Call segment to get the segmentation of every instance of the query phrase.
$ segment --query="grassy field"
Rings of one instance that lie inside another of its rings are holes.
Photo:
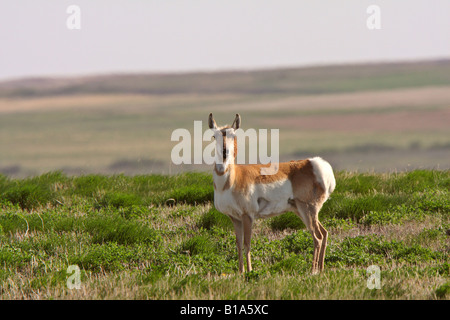
[[[194,120],[203,120],[205,130],[208,113],[213,112],[219,124],[231,123],[236,112],[242,115],[242,129],[280,129],[280,155],[284,161],[318,155],[326,157],[337,170],[352,170],[386,172],[420,169],[450,169],[450,60],[441,61],[332,66],[271,70],[153,75],[143,74],[94,76],[77,78],[60,78],[24,79],[0,82],[0,172],[10,177],[24,177],[60,170],[68,174],[128,174],[171,173],[209,169],[204,166],[174,166],[170,160],[171,149],[177,144],[169,139],[176,128],[187,128],[192,134]]]
[[[450,171],[415,170],[401,173],[355,173],[344,171],[336,172],[337,188],[320,213],[321,221],[330,232],[324,271],[321,275],[311,275],[312,239],[298,218],[290,213],[256,223],[252,243],[253,271],[242,275],[237,272],[237,257],[234,234],[229,219],[215,210],[212,204],[213,195],[212,176],[208,173],[186,173],[168,176],[162,175],[115,176],[93,175],[68,176],[58,171],[22,179],[13,179],[0,175],[0,295],[2,299],[387,299],[450,299],[450,206],[449,199]],[[367,269],[372,264],[381,269],[380,289],[369,289]],[[81,285],[79,289],[68,287],[72,274],[68,266],[78,266],[81,272]]]

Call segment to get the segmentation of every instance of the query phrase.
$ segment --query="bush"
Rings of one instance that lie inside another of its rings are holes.
[[[290,252],[298,254],[300,253],[311,252],[312,254],[313,248],[313,242],[312,237],[310,233],[306,231],[300,231],[293,234],[286,236],[281,242],[284,249]]]
[[[191,255],[204,254],[213,253],[217,250],[214,240],[205,235],[199,235],[191,238],[187,240],[181,244],[180,251],[183,252],[187,253]]]
[[[44,205],[50,203],[54,205],[56,203],[54,193],[49,190],[46,186],[24,182],[25,183],[19,183],[5,191],[3,195],[5,199],[13,204],[19,205],[22,209],[31,210]]]
[[[409,200],[409,195],[397,195],[384,194],[378,193],[380,194],[366,195],[359,195],[355,197],[354,195],[334,194],[332,195],[332,199],[326,202],[320,214],[322,217],[327,216],[344,219],[349,218],[358,222],[359,222],[361,218],[371,211],[383,212],[388,210],[395,206],[401,205]]]
[[[27,265],[32,258],[32,253],[29,252],[29,250],[22,250],[20,247],[13,244],[4,243],[0,248],[0,262],[1,266],[6,265],[14,267],[20,267],[24,265]]]
[[[152,229],[137,222],[128,220],[118,215],[114,216],[98,215],[98,216],[86,218],[83,224],[86,231],[91,234],[93,243],[115,242],[119,244],[124,244],[145,243],[154,245],[159,243],[161,239],[157,231]]]
[[[292,212],[288,212],[286,213],[278,216],[271,219],[270,222],[270,227],[274,230],[278,230],[291,229],[298,230],[306,228],[300,217],[296,214]]]
[[[360,221],[363,224],[368,226],[369,225],[378,225],[395,224],[400,222],[403,218],[403,216],[395,213],[396,212],[382,211],[384,212],[372,211],[362,217]]]
[[[73,264],[80,265],[84,269],[91,270],[96,272],[105,271],[122,270],[125,264],[127,264],[136,260],[135,254],[125,246],[114,243],[109,243],[104,245],[94,244],[83,254],[79,256],[70,258],[70,263]]]
[[[450,282],[448,282],[442,285],[438,288],[435,291],[436,296],[440,299],[445,299],[448,294],[450,297]]]
[[[140,197],[134,194],[129,194],[118,192],[112,192],[104,195],[98,201],[98,207],[102,207],[106,208],[110,206],[118,208],[137,206],[143,203]]]
[[[84,175],[86,176],[81,176],[73,178],[73,187],[71,190],[72,194],[79,195],[85,197],[93,196],[97,192],[106,188],[111,185],[112,178],[106,176],[94,175]]]
[[[298,273],[302,271],[305,271],[310,268],[310,263],[306,261],[304,257],[301,255],[294,255],[277,263],[272,267],[271,266],[271,271],[276,273],[283,272],[294,273]]]
[[[220,212],[214,208],[211,208],[209,211],[202,215],[197,224],[198,227],[210,230],[214,227],[218,227],[227,230],[231,230],[233,229],[233,225],[230,218],[224,214]]]
[[[331,228],[338,228],[344,231],[347,231],[357,226],[355,224],[352,220],[348,219],[344,219],[330,218],[332,219],[327,219],[323,221],[323,224],[326,229]]]
[[[387,241],[381,236],[370,235],[370,236],[347,237],[342,242],[335,250],[330,250],[326,257],[326,261],[331,263],[336,262],[342,264],[353,265],[366,265],[370,263],[379,263],[390,260],[405,261],[411,263],[418,261],[426,261],[443,259],[446,256],[440,252],[436,252],[416,244],[408,246],[402,241]]]
[[[207,203],[213,201],[214,197],[214,192],[211,184],[211,187],[199,186],[187,186],[180,188],[175,189],[171,194],[170,192],[169,198],[175,199],[176,203],[182,203],[194,205]]]

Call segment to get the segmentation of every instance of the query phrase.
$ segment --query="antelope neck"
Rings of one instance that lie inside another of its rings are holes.
[[[224,191],[230,188],[232,184],[233,181],[235,168],[234,167],[234,163],[230,163],[227,167],[225,171],[222,173],[218,172],[218,171],[215,164],[214,167],[214,171],[217,177],[214,184],[218,191]]]

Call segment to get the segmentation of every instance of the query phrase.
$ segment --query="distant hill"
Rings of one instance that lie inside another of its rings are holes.
[[[116,174],[176,173],[185,171],[210,170],[208,165],[173,165],[170,154],[176,142],[171,140],[171,133],[177,128],[185,128],[191,132],[194,121],[205,120],[212,111],[220,124],[229,123],[237,112],[242,116],[244,129],[276,128],[280,130],[279,143],[280,160],[285,161],[319,155],[327,158],[335,170],[397,171],[428,168],[445,170],[449,169],[450,148],[450,60],[343,65],[246,71],[201,72],[176,74],[117,74],[51,78],[30,78],[0,82],[0,172],[9,176],[23,177],[59,170],[71,175],[93,173]]]
[[[432,61],[338,65],[314,67],[290,68],[247,71],[235,71],[203,72],[172,74],[114,74],[68,78],[29,78],[0,82],[0,97],[33,97],[59,95],[98,94],[144,94],[159,95],[182,94],[221,94],[226,93],[255,95],[260,94],[313,94],[347,92],[370,90],[379,90],[412,87],[450,85],[450,59]]]

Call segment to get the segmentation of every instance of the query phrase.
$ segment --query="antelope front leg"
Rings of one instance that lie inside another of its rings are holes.
[[[241,273],[245,272],[244,271],[243,251],[242,253],[243,246],[243,239],[244,241],[243,232],[243,222],[234,218],[230,217],[234,226],[236,238],[236,244],[238,253],[239,265],[239,272]]]
[[[252,271],[251,261],[250,250],[251,243],[252,229],[252,225],[253,221],[251,217],[247,215],[244,215],[243,218],[244,239],[244,247],[246,252],[247,270],[248,272]]]

